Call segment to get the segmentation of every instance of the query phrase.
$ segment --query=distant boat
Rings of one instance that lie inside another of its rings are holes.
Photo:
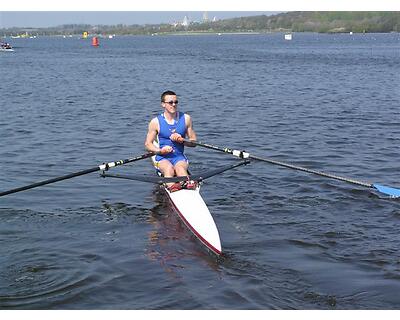
[[[287,40],[292,40],[292,34],[285,34],[284,39]]]
[[[10,52],[14,51],[12,47],[9,43],[4,42],[0,42],[0,51],[5,52],[9,51]]]

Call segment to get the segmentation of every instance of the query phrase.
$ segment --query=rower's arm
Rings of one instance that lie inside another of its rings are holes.
[[[187,114],[185,114],[185,120],[187,129],[186,134],[186,135],[189,140],[193,140],[196,141],[197,139],[197,138],[196,134],[193,128],[193,125],[191,117]],[[186,142],[185,145],[186,146],[190,147],[194,147],[197,145]]]
[[[148,131],[145,142],[145,149],[151,152],[159,153],[160,151],[161,150],[152,143],[156,140],[156,139],[158,132],[158,122],[156,118],[155,118],[151,120],[148,127]]]

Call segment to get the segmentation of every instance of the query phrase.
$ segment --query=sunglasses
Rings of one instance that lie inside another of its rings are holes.
[[[173,104],[178,105],[178,100],[174,101],[164,101],[164,103],[166,103],[172,106]]]

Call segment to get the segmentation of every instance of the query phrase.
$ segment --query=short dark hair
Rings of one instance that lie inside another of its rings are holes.
[[[163,92],[161,96],[161,102],[165,102],[164,101],[165,96],[170,95],[175,95],[176,97],[176,93],[170,90],[166,90],[168,91]]]

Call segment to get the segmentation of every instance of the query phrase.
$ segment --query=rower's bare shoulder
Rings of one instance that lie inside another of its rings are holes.
[[[184,114],[185,118],[185,122],[187,125],[191,125],[192,123],[192,119],[190,115],[186,113]]]
[[[157,117],[154,117],[149,123],[149,129],[156,130],[158,130],[159,124]]]

